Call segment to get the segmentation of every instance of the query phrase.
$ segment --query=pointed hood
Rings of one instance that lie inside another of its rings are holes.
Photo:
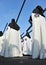
[[[0,36],[4,35],[3,34],[2,30],[1,32],[0,30]]]
[[[29,38],[31,38],[28,32],[26,32],[26,36]]]
[[[15,21],[15,19],[13,19],[12,18],[11,23],[8,24],[10,25],[7,25],[14,29],[18,31],[20,28]]]
[[[38,5],[33,11],[33,13],[39,14],[44,17],[45,17],[43,13],[44,13],[44,11],[42,7]]]

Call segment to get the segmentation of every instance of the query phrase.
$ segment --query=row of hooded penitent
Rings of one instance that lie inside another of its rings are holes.
[[[17,30],[16,31],[13,24],[13,29],[12,26],[9,25],[7,30],[6,31],[3,35],[3,36],[0,37],[0,55],[6,57],[18,57],[19,56],[20,57],[24,55],[22,54],[28,55],[32,55],[33,60],[34,59],[40,57],[38,58],[42,59],[46,58],[46,21],[44,16],[42,16],[44,15],[38,12],[37,14],[36,11],[33,11],[32,16],[32,25],[33,23],[32,30],[32,39],[33,40],[29,39],[26,35],[24,39],[26,38],[27,40],[24,41],[23,44],[21,43],[20,34],[20,30],[19,29]],[[37,6],[38,10],[40,10],[39,5],[38,8]],[[42,11],[41,10],[41,12],[42,12]],[[17,26],[16,25],[16,27],[17,27]]]

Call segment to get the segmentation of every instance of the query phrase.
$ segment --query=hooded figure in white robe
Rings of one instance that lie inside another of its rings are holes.
[[[24,38],[22,39],[24,40],[23,43],[23,55],[32,55],[32,45],[31,47],[32,44],[31,39],[29,38],[31,38],[28,32],[27,32]]]
[[[21,50],[21,46],[20,33],[20,27],[16,24],[14,19],[13,18],[11,22],[8,26],[8,29],[7,30],[4,34],[5,39],[4,37],[3,47],[2,50],[3,50],[1,54],[2,56],[7,57],[21,57],[22,55]]]
[[[33,37],[32,41],[33,45],[32,43],[32,58],[34,59],[38,58],[41,52],[42,47],[44,50],[44,46],[43,46],[46,42],[46,35],[45,22],[45,16],[43,15],[44,11],[41,7],[42,6],[38,6],[33,10],[32,15],[32,20],[33,28],[32,26],[33,32],[33,34],[32,39]]]

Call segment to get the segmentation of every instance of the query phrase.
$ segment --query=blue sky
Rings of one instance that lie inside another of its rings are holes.
[[[7,22],[10,23],[12,18],[15,18],[15,21],[20,10],[22,4],[24,0],[0,0],[0,30],[4,31],[3,30]],[[26,30],[30,25],[28,21],[33,9],[38,5],[40,5],[44,8],[46,8],[46,0],[26,0],[26,2],[20,16],[17,24],[21,27],[20,28],[21,33],[25,32]],[[45,15],[46,17],[46,12]]]

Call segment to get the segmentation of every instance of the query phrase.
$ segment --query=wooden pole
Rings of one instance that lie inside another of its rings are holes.
[[[23,8],[26,1],[27,0],[24,0],[19,12],[18,16],[17,17],[16,22],[17,24],[18,20]]]
[[[7,22],[3,31],[3,33],[4,33],[8,24]]]

